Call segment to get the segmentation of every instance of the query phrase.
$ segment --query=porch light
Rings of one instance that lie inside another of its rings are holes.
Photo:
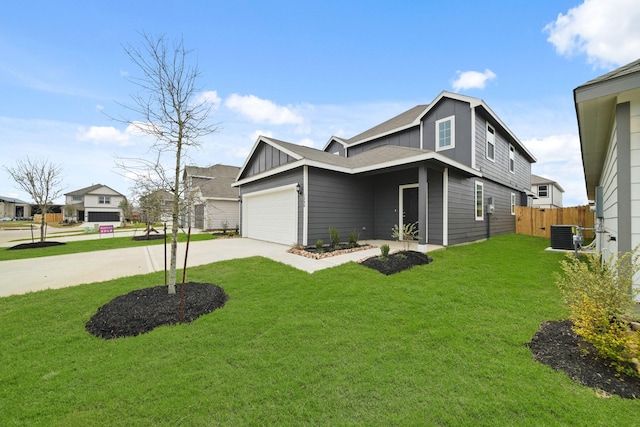
[[[302,195],[302,192],[301,187],[299,183],[297,183],[296,186],[296,192],[300,195]]]

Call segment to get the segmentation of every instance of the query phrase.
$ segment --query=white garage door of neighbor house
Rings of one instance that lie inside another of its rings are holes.
[[[291,185],[249,194],[243,196],[243,216],[242,233],[244,237],[290,245],[297,241],[298,216],[298,196],[295,185]]]

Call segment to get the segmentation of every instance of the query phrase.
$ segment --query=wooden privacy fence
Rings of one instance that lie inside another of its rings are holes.
[[[45,216],[45,222],[48,223],[59,223],[63,222],[63,214],[61,213],[47,213]],[[33,221],[36,223],[40,223],[42,215],[40,214],[35,214],[34,217]]]
[[[586,228],[594,228],[594,214],[588,205],[585,206],[581,206],[562,208],[537,208],[521,206],[516,206],[516,233],[541,237],[551,238],[551,225],[577,225]],[[594,238],[594,233],[590,230],[584,232],[584,238]]]

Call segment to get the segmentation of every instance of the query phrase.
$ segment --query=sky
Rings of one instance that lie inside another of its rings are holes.
[[[5,169],[28,157],[45,160],[62,168],[62,194],[100,183],[129,196],[133,183],[116,164],[119,158],[148,158],[151,141],[113,117],[140,120],[123,107],[139,89],[130,80],[142,74],[126,54],[125,47],[143,48],[142,32],[182,42],[191,51],[186,61],[199,68],[198,86],[212,107],[209,122],[218,126],[218,131],[200,139],[201,146],[188,151],[189,164],[200,166],[219,164],[242,166],[259,135],[322,149],[332,135],[347,139],[418,104],[429,104],[444,90],[483,99],[537,159],[531,172],[558,182],[564,190],[564,206],[587,204],[573,93],[573,89],[602,74],[640,58],[640,3],[636,0],[512,0],[388,1],[372,0],[214,1],[113,0],[75,1],[33,0],[26,2],[6,2],[0,15],[0,195],[31,202],[31,197],[16,186]]]

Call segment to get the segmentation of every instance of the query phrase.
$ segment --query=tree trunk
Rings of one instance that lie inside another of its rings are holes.
[[[44,242],[45,240],[45,219],[45,215],[43,212],[41,215],[41,221],[40,238],[40,242]]]
[[[177,143],[176,160],[173,193],[172,220],[171,256],[170,265],[170,274],[168,288],[168,294],[176,294],[176,279],[177,257],[177,248],[179,217],[179,194],[180,174],[182,141],[179,136]]]

